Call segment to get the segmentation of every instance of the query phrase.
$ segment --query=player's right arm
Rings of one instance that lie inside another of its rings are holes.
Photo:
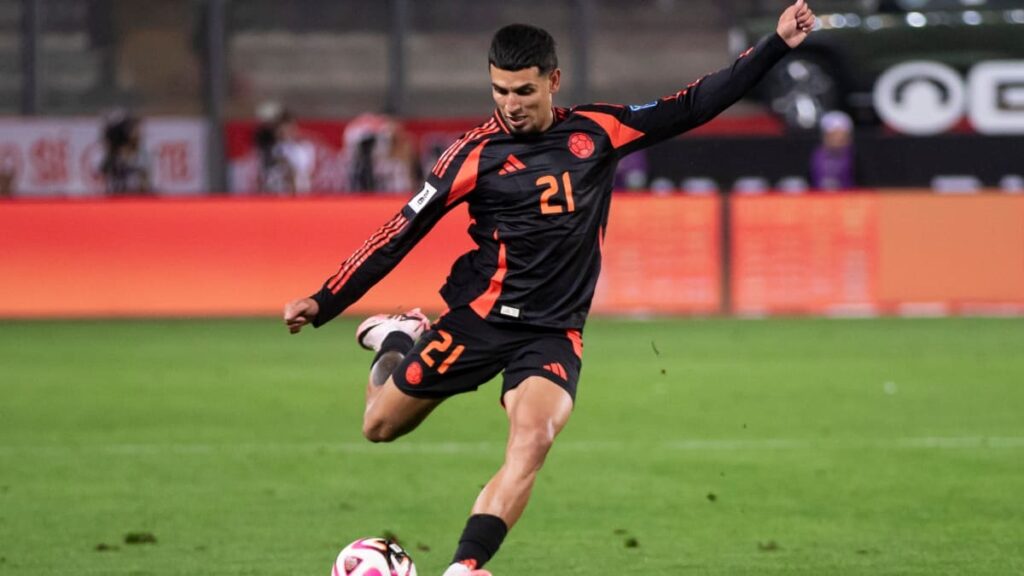
[[[756,86],[766,73],[794,48],[804,41],[813,27],[815,15],[804,0],[797,0],[782,12],[776,32],[766,37],[739,56],[732,65],[698,79],[675,94],[646,104],[630,106],[593,105],[579,108],[581,114],[600,117],[612,116],[615,120],[606,119],[599,123],[612,129],[613,140],[619,154],[623,156],[638,149],[647,147],[697,127],[711,120],[736,102]]]
[[[285,305],[284,320],[290,332],[295,333],[308,323],[317,327],[331,320],[364,295],[369,289],[386,276],[433,227],[442,217],[464,199],[475,187],[477,168],[483,143],[462,138],[447,150],[435,166],[421,190],[394,216],[365,241],[362,246],[344,261],[336,272],[326,280],[321,289],[307,298],[296,299]]]

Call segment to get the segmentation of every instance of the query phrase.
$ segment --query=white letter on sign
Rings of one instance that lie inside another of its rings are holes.
[[[904,133],[923,136],[938,134],[949,130],[963,117],[966,101],[965,89],[960,76],[955,70],[944,64],[924,61],[913,61],[894,66],[886,71],[876,82],[874,90],[874,102],[876,110],[884,122],[891,127]]]
[[[976,130],[985,134],[1024,134],[1024,61],[991,61],[978,64],[969,72],[968,81],[970,93],[970,103],[969,112],[971,121]]]

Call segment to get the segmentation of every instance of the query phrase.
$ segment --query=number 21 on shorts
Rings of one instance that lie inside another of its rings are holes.
[[[437,361],[433,355],[436,351],[439,357],[443,358],[440,365],[436,370],[438,374],[444,374],[463,352],[465,348],[463,344],[456,345],[445,357],[444,353],[448,352],[452,345],[453,341],[451,334],[443,330],[437,330],[442,339],[432,341],[421,351],[420,356],[424,364],[429,367],[434,367]]]

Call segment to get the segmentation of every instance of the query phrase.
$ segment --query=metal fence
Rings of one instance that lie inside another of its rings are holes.
[[[365,111],[384,110],[404,116],[474,116],[489,111],[486,89],[486,53],[491,34],[501,25],[521,21],[544,26],[557,38],[565,80],[562,104],[591,100],[633,102],[667,94],[696,77],[728,61],[726,29],[734,3],[708,0],[519,0],[513,3],[490,0],[115,0],[0,0],[0,115],[92,115],[117,107],[128,107],[143,115],[196,115],[222,112],[226,118],[250,117],[258,103],[270,99],[287,102],[299,115],[310,117],[350,117]]]

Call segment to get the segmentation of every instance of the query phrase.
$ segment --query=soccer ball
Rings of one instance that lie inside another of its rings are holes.
[[[410,556],[397,544],[382,538],[373,537],[356,540],[343,549],[337,558],[331,576],[417,576],[416,569]]]

